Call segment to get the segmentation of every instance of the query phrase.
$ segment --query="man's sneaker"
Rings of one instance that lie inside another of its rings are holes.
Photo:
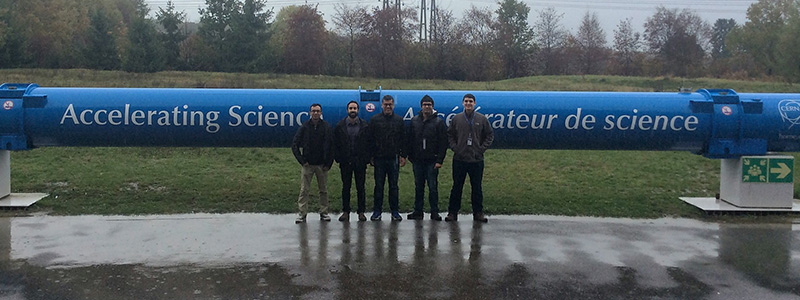
[[[381,212],[377,211],[375,211],[370,218],[371,221],[380,221],[381,219]]]
[[[363,212],[362,213],[358,213],[358,220],[361,222],[368,220],[367,219]]]
[[[430,218],[432,219],[430,220],[438,221],[442,221],[442,217],[437,213],[431,213]]]
[[[300,216],[296,218],[295,222],[296,224],[305,223],[306,221],[306,217],[304,216]]]
[[[475,222],[479,222],[488,223],[488,219],[482,212],[478,212],[473,214],[473,219]]]
[[[445,221],[447,222],[456,221],[458,220],[458,215],[453,213],[447,213],[449,214],[445,217]]]
[[[394,221],[401,221],[403,220],[401,215],[396,211],[394,211],[393,213],[392,211],[391,220]]]
[[[330,220],[331,222],[331,219],[329,215],[327,214],[322,213],[321,215],[320,213],[320,220],[329,222]]]
[[[343,212],[341,216],[338,219],[339,221],[344,222],[348,222],[350,219],[349,212]]]
[[[415,212],[412,213],[407,215],[407,219],[412,220],[422,220],[424,217],[423,213],[415,211]]]

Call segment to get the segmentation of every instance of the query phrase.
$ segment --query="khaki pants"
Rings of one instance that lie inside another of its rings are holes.
[[[309,165],[302,167],[301,186],[298,201],[299,215],[304,218],[308,212],[308,206],[309,190],[311,185],[312,177],[316,175],[318,184],[320,205],[319,214],[328,214],[329,204],[327,186],[327,175],[328,171],[324,171],[322,165]]]

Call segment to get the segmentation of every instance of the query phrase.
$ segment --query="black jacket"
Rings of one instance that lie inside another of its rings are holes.
[[[438,116],[434,115],[427,119],[423,119],[423,115],[419,114],[412,118],[408,134],[409,142],[409,159],[415,163],[443,163],[448,146],[448,138],[445,123]]]
[[[406,157],[406,146],[407,140],[406,135],[405,124],[403,120],[399,115],[395,114],[388,117],[380,113],[371,118],[368,129],[370,133],[371,143],[370,152],[372,158],[387,158],[397,156]]]
[[[315,126],[309,119],[299,128],[292,142],[292,150],[295,157],[300,164],[308,163],[311,165],[321,165],[330,168],[333,162],[333,133],[329,123],[321,119]]]
[[[336,161],[341,164],[346,164],[365,165],[369,163],[370,157],[370,148],[368,127],[366,119],[359,118],[359,132],[355,141],[355,152],[351,154],[350,139],[347,131],[348,121],[348,117],[346,117],[338,122],[334,130],[334,157]]]

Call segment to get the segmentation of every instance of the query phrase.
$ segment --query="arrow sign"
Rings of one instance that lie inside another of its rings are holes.
[[[793,182],[793,177],[794,158],[769,158],[767,166],[768,166],[768,178],[767,182],[772,183],[789,183]]]
[[[789,168],[786,164],[781,162],[777,164],[779,168],[772,168],[770,169],[770,173],[775,173],[779,174],[776,179],[784,179],[785,177],[791,173],[792,169]]]

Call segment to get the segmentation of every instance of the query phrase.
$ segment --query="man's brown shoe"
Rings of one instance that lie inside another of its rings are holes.
[[[343,212],[341,216],[338,219],[339,221],[344,222],[348,222],[350,220],[349,213],[350,212]]]
[[[363,212],[362,213],[358,213],[358,220],[361,222],[363,222],[367,220],[367,218]]]
[[[445,218],[446,223],[447,222],[456,221],[458,220],[458,216],[457,214],[449,213],[448,214]]]
[[[473,219],[475,222],[479,222],[488,223],[488,219],[482,212],[478,212],[473,214]]]

